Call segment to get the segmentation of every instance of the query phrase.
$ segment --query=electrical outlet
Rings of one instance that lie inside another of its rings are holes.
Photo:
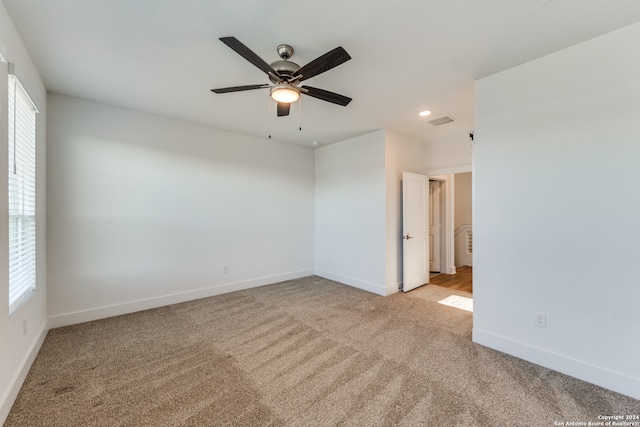
[[[536,326],[542,328],[546,328],[546,314],[541,312],[534,312],[534,326]]]
[[[328,257],[327,259],[327,263],[329,264],[333,264],[333,259],[332,257]]]
[[[28,322],[25,318],[23,321],[23,336],[25,336],[27,334],[28,330]]]
[[[229,273],[229,266],[227,265],[223,265],[222,270],[223,274],[225,274]]]

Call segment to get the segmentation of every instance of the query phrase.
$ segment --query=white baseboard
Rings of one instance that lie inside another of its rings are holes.
[[[535,347],[484,331],[473,328],[473,341],[479,344],[522,359],[553,370],[573,377],[640,400],[640,378],[635,378],[572,358]]]
[[[27,375],[45,339],[49,329],[48,325],[45,323],[38,334],[38,338],[35,340],[30,349],[21,362],[20,367],[14,375],[10,382],[10,386],[0,400],[0,425],[3,425],[6,419],[9,414]]]
[[[252,288],[313,275],[314,271],[310,269],[296,271],[282,274],[257,278],[238,282],[221,284],[207,288],[179,293],[140,300],[114,305],[95,308],[74,312],[49,316],[49,328],[56,328],[135,312],[218,295]]]
[[[387,290],[385,286],[378,285],[373,283],[366,282],[352,277],[342,275],[331,272],[325,270],[317,269],[315,272],[316,275],[324,278],[338,282],[354,287],[373,293],[383,296],[387,296]]]
[[[403,282],[399,282],[396,286],[395,288],[389,289],[386,290],[386,295],[384,296],[389,296],[400,292],[402,288],[403,284]]]

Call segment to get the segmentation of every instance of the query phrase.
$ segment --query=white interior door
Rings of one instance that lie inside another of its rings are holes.
[[[403,171],[403,182],[402,186],[403,204],[403,286],[402,290],[406,292],[428,283],[429,279],[429,225],[428,221],[429,215],[429,180],[428,176]]]
[[[430,265],[430,272],[441,272],[441,196],[441,189],[442,183],[439,181],[430,181],[429,186],[429,243]]]

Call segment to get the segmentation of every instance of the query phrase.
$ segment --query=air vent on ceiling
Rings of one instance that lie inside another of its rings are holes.
[[[443,117],[436,118],[428,121],[431,125],[436,126],[442,125],[453,122],[455,120],[449,116],[441,116]]]

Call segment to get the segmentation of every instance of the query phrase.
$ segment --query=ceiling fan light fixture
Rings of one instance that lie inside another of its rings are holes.
[[[268,75],[269,79],[274,86],[267,84],[257,84],[211,89],[216,94],[245,91],[257,89],[270,88],[270,97],[277,102],[277,117],[288,116],[290,111],[290,104],[299,100],[301,92],[314,98],[341,106],[346,106],[353,100],[349,97],[325,90],[309,86],[298,86],[303,81],[309,79],[332,69],[351,59],[350,55],[340,46],[316,58],[302,67],[288,60],[293,56],[293,48],[288,45],[279,45],[277,49],[281,60],[275,61],[270,65],[244,44],[234,37],[220,37],[219,40],[260,70]]]
[[[298,100],[300,96],[300,91],[297,87],[287,84],[279,84],[270,89],[270,93],[271,97],[276,101],[280,103],[292,103]]]

